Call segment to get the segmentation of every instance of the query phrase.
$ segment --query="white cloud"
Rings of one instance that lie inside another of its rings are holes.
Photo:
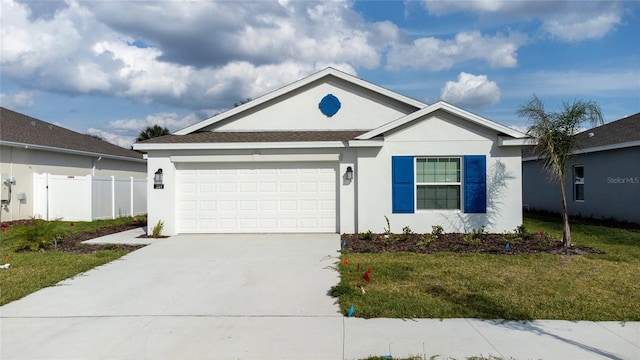
[[[458,76],[458,81],[448,81],[443,88],[441,92],[441,99],[461,107],[466,107],[477,108],[498,103],[500,99],[500,90],[497,84],[493,81],[489,81],[487,75],[477,75],[461,72]]]
[[[368,24],[353,10],[349,2],[312,3],[288,2],[201,2],[187,3],[165,2],[77,2],[70,0],[45,16],[34,19],[30,11],[31,2],[19,3],[13,0],[2,0],[1,19],[2,23],[3,53],[0,61],[2,76],[27,87],[36,87],[56,93],[76,95],[89,93],[122,97],[145,103],[158,103],[201,111],[216,112],[248,97],[255,98],[332,64],[355,75],[354,66],[377,67],[380,61],[380,50],[387,40],[397,38],[399,29],[389,22]],[[137,39],[148,45],[144,48],[133,45]]]
[[[564,41],[572,42],[590,39],[600,38],[604,36],[616,26],[621,20],[620,14],[615,11],[608,11],[595,14],[589,13],[569,13],[562,17],[555,17],[544,22],[543,28],[552,35]]]
[[[21,91],[14,93],[0,93],[0,104],[4,107],[11,109],[22,108],[26,108],[31,107],[34,103],[34,97],[35,95],[33,91]]]
[[[454,12],[463,11],[494,12],[501,10],[510,3],[518,3],[514,1],[492,0],[459,1],[426,0],[424,0],[423,3],[426,9],[431,13],[437,15],[442,15]]]
[[[187,127],[201,120],[193,113],[181,118],[175,113],[159,113],[155,114],[152,114],[143,119],[122,119],[109,122],[109,129],[132,131],[136,131],[136,136],[148,126],[158,125],[163,127],[167,127],[171,132]]]
[[[540,71],[523,74],[512,83],[522,85],[509,91],[509,96],[522,97],[530,96],[534,93],[541,97],[552,95],[561,95],[569,99],[578,96],[592,95],[617,97],[622,96],[637,96],[640,91],[640,75],[637,69],[623,69],[619,70],[593,72],[575,71]]]
[[[459,1],[424,0],[423,3],[428,12],[435,15],[443,15],[456,12],[476,12],[482,15],[492,14],[510,19],[517,17],[524,19],[536,18],[542,21],[541,30],[563,41],[572,42],[600,38],[612,31],[621,21],[621,7],[617,2],[611,1],[517,1],[495,0]]]
[[[100,129],[93,128],[89,128],[87,131],[88,134],[98,136],[103,140],[108,142],[119,146],[125,148],[130,148],[135,141],[136,136],[125,135],[111,132]]]
[[[442,40],[432,37],[421,38],[408,45],[404,44],[393,45],[388,55],[388,67],[392,69],[407,67],[436,71],[451,68],[454,64],[470,60],[479,59],[487,61],[491,67],[497,68],[517,66],[517,49],[525,41],[524,36],[517,34],[511,34],[506,37],[500,34],[493,36],[484,36],[478,31],[459,33],[454,39]]]
[[[139,134],[148,126],[158,125],[162,127],[167,127],[171,133],[193,124],[201,120],[194,112],[186,116],[182,117],[175,113],[155,113],[141,119],[121,119],[108,122],[107,129],[92,127],[87,130],[88,134],[99,136],[106,141],[125,148],[130,148]]]

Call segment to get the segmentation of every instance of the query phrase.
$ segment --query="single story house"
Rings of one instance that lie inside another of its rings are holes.
[[[120,147],[89,135],[81,134],[53,124],[5,108],[0,106],[0,185],[2,189],[0,211],[0,221],[7,221],[25,219],[32,217],[46,217],[34,207],[34,193],[39,192],[51,198],[50,189],[47,184],[42,185],[43,189],[34,189],[34,174],[48,174],[70,178],[88,175],[99,176],[113,176],[123,178],[146,178],[147,173],[146,162],[141,153]],[[77,192],[69,197],[77,197]]]
[[[415,232],[430,232],[433,225],[440,225],[447,231],[470,231],[485,226],[488,231],[500,232],[513,229],[522,223],[521,147],[526,141],[526,135],[442,101],[428,105],[332,68],[328,68],[282,88],[172,134],[134,144],[134,148],[148,154],[148,219],[150,227],[162,219],[166,235],[181,233],[324,232],[334,233],[382,232],[389,224],[392,232],[402,232],[406,226]]]
[[[571,215],[640,223],[640,113],[633,115],[582,132],[576,135],[576,148],[569,162],[565,182],[567,193],[567,211]],[[559,184],[552,181],[541,167],[540,162],[529,147],[525,147],[523,155],[523,204],[527,208],[561,213],[561,197]]]

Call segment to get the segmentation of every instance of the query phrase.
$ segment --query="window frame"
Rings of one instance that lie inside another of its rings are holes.
[[[584,165],[573,165],[573,175],[572,179],[573,187],[573,200],[576,202],[585,202],[585,178]],[[582,168],[582,177],[578,180],[576,169]],[[577,191],[579,186],[581,186],[581,192]],[[582,194],[582,198],[578,198],[578,194]]]
[[[464,169],[463,162],[464,160],[462,156],[414,156],[414,181],[415,193],[414,197],[415,211],[425,212],[434,211],[451,211],[462,212],[464,203],[463,194],[464,175],[463,173]],[[430,159],[453,159],[457,160],[457,181],[449,182],[420,182],[418,179],[418,162],[423,159],[427,161]],[[421,208],[418,200],[419,188],[422,187],[428,187],[431,186],[448,186],[457,187],[457,208]]]

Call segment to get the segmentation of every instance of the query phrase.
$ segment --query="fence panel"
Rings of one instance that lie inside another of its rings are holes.
[[[132,186],[132,193],[133,215],[139,215],[147,213],[147,179],[133,179]]]
[[[91,176],[77,176],[49,175],[48,180],[48,220],[61,219],[68,221],[91,221],[92,206],[91,195]]]
[[[93,177],[92,186],[92,219],[111,219],[113,214],[112,209],[113,188],[112,183],[112,177]]]
[[[34,174],[34,190],[33,194],[34,212],[34,217],[50,220],[61,219],[67,221],[88,221],[100,219],[110,219],[118,217],[138,215],[146,213],[147,190],[146,186],[147,180],[143,179],[106,177],[80,176],[66,176],[46,174]]]
[[[47,196],[48,176],[50,174],[40,173],[42,174],[34,173],[33,176],[33,193],[32,197],[33,205],[33,217],[41,219],[48,220],[48,194]]]
[[[114,179],[114,195],[115,193],[114,202],[114,216],[116,217],[131,216],[131,178],[127,179]]]

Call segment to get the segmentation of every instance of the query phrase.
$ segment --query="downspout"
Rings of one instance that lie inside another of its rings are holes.
[[[101,156],[96,159],[92,160],[92,176],[95,176],[96,166],[97,162],[101,160],[102,158],[102,156]]]

